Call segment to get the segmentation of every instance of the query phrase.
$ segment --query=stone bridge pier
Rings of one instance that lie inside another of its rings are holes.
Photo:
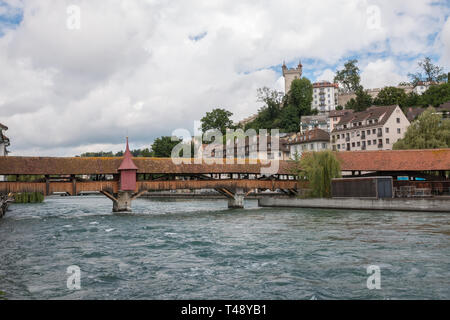
[[[244,189],[240,188],[237,188],[234,193],[233,197],[229,197],[228,200],[228,208],[233,209],[240,208],[244,208],[244,198],[245,196]]]

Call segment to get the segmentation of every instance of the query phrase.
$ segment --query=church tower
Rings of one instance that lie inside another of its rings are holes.
[[[285,63],[283,63],[282,68],[283,75],[285,79],[285,94],[287,94],[290,90],[292,81],[296,79],[300,79],[302,76],[302,71],[303,67],[301,61],[300,61],[297,67],[298,68],[294,68],[288,69]]]

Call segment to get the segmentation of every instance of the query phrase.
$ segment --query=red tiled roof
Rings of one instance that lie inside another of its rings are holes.
[[[325,81],[326,82],[321,82],[313,83],[313,88],[321,88],[332,87],[339,88],[339,85],[336,83],[332,83]]]
[[[348,114],[352,114],[354,111],[351,109],[346,109],[342,110],[334,110],[330,111],[329,115],[330,119],[332,117],[340,117],[344,116]]]
[[[398,106],[396,104],[391,106],[373,106],[369,108],[365,111],[360,112],[350,113],[342,117],[339,122],[336,126],[333,132],[342,131],[353,129],[349,127],[340,129],[338,129],[338,126],[346,125],[357,122],[357,123],[362,122],[363,124],[359,127],[367,127],[384,125]],[[381,119],[375,123],[368,125],[364,124],[364,120],[372,120],[375,119]]]
[[[295,138],[290,141],[288,140],[287,144],[291,145],[295,144],[299,144],[312,142],[317,141],[325,141],[329,142],[330,140],[330,136],[327,132],[323,130],[318,128],[315,128],[312,130],[307,131],[302,134],[299,133]]]
[[[337,155],[341,162],[341,169],[344,171],[394,171],[428,171],[450,170],[450,149],[434,149],[432,150],[409,150],[387,151],[364,151],[338,152]]]
[[[124,154],[123,160],[118,170],[138,170],[138,168],[134,163],[132,159],[132,155],[129,148],[128,137],[127,139],[126,146],[126,150]]]

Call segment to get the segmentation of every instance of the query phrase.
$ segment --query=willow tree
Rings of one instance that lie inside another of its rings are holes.
[[[427,149],[450,148],[450,119],[446,119],[440,114],[438,114],[434,108],[429,108],[419,116],[418,119],[411,123],[406,132],[404,138],[397,141],[393,147],[394,150],[417,149]]]
[[[332,179],[341,177],[341,170],[340,163],[333,152],[329,151],[322,151],[320,152],[314,152],[305,154],[300,161],[300,166],[302,170],[300,174],[308,180],[311,191],[310,196],[320,198],[331,198],[331,185]]]

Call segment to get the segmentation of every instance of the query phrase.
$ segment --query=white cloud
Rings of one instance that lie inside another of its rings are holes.
[[[334,81],[335,74],[336,72],[330,69],[324,69],[316,78],[316,82],[323,81],[321,80],[332,82]]]
[[[315,59],[322,66],[335,64],[350,55],[383,52],[411,56],[428,53],[431,49],[425,40],[432,34],[442,31],[445,16],[449,11],[426,0],[412,2],[404,1],[294,1],[200,1],[120,0],[98,1],[7,0],[12,7],[24,9],[24,19],[16,29],[7,29],[0,40],[0,122],[8,124],[14,154],[73,155],[96,148],[121,146],[127,131],[135,145],[149,145],[156,136],[169,135],[176,128],[184,127],[192,131],[193,121],[199,119],[213,107],[225,107],[235,113],[234,120],[239,120],[257,112],[256,89],[263,86],[283,90],[284,80],[271,68],[284,60]],[[363,83],[367,87],[395,84],[403,79],[407,71],[397,57],[361,61]],[[78,4],[81,9],[81,30],[67,29],[67,5]],[[381,12],[379,28],[370,27],[367,7],[377,4]],[[442,58],[449,62],[449,31],[443,30],[441,37],[445,51]],[[312,70],[317,79],[332,80],[333,70]],[[303,63],[305,69],[314,68]]]
[[[408,77],[405,75],[400,75],[401,70],[399,70],[398,65],[394,61],[389,59],[385,60],[380,59],[369,63],[362,69],[361,76],[361,84],[366,88],[381,88],[385,86],[397,86],[401,82],[408,81]]]
[[[441,60],[447,67],[447,72],[450,72],[449,65],[450,67],[450,18],[448,18],[443,28],[441,35],[442,42],[443,48],[442,60]]]

